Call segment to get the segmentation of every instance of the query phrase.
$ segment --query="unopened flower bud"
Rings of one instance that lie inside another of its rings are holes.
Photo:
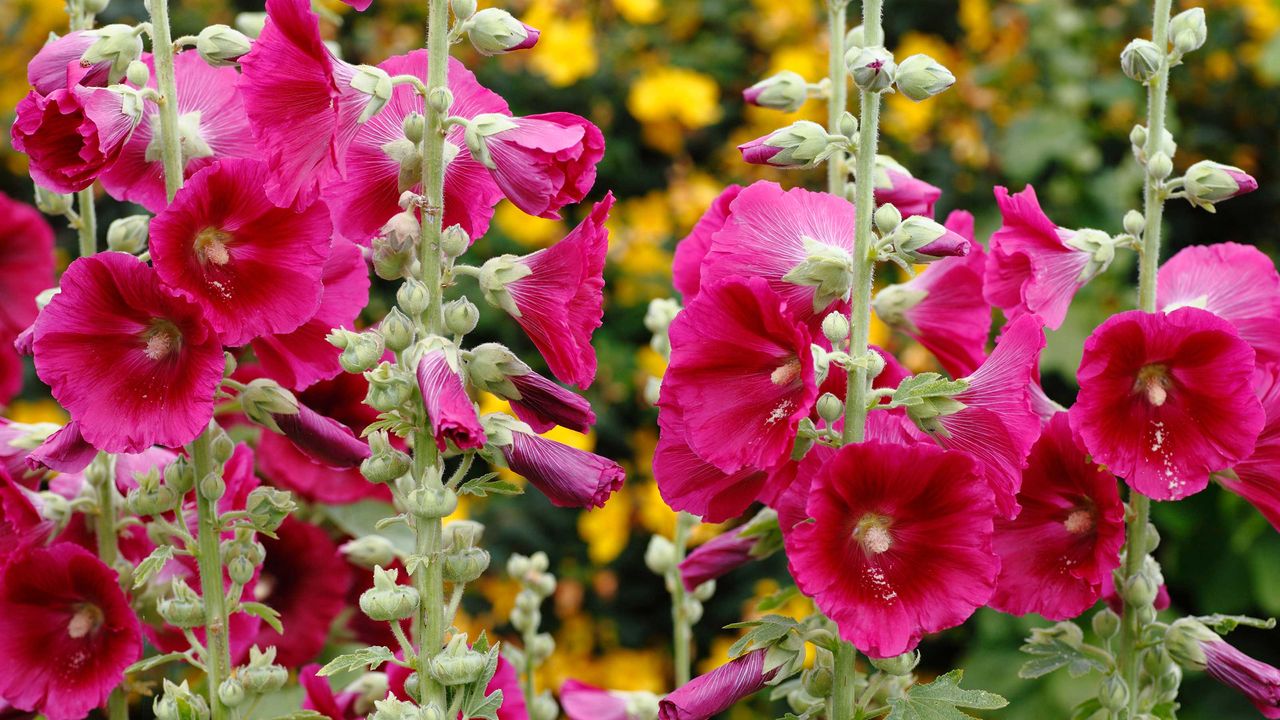
[[[35,189],[35,202],[38,209],[45,214],[54,215],[64,215],[72,208],[74,201],[73,195],[54,192],[36,184]]]
[[[477,681],[487,662],[486,656],[470,649],[467,645],[467,638],[465,633],[454,635],[444,650],[436,654],[430,661],[429,668],[432,677],[445,686],[465,685]]]
[[[130,63],[141,58],[143,46],[142,39],[133,26],[122,24],[110,24],[89,32],[98,39],[82,54],[81,62],[88,65],[95,65],[101,63],[110,63],[107,84],[116,84],[124,77]]]
[[[385,341],[380,333],[373,331],[368,331],[355,334],[339,356],[339,363],[348,373],[361,373],[370,369],[380,362],[385,351]]]
[[[966,239],[942,225],[924,216],[917,215],[906,218],[891,235],[896,250],[911,263],[930,262],[942,257],[967,255],[969,248],[969,243]]]
[[[818,398],[817,405],[818,416],[828,423],[831,423],[843,415],[844,407],[843,402],[832,393],[824,393]]]
[[[557,585],[557,581],[553,575],[546,573],[535,573],[528,583],[530,588],[541,597],[548,597],[554,594]]]
[[[443,575],[446,580],[452,583],[468,583],[472,582],[481,576],[489,566],[491,558],[488,552],[479,548],[472,547],[451,550],[444,555]]]
[[[157,604],[157,610],[166,623],[182,629],[193,628],[202,625],[205,621],[203,601],[184,580],[178,579],[173,582],[170,596],[160,599]]]
[[[513,553],[508,559],[506,569],[509,576],[518,580],[527,574],[531,569],[530,559],[528,557],[518,553]]]
[[[1171,157],[1163,152],[1156,152],[1149,160],[1147,166],[1148,175],[1157,180],[1162,180],[1168,178],[1172,172],[1173,168]]]
[[[1127,579],[1122,588],[1122,596],[1129,605],[1139,607],[1151,606],[1157,596],[1159,588],[1157,584],[1144,573],[1139,573]]]
[[[195,481],[193,468],[186,457],[180,456],[165,467],[163,475],[165,485],[180,495],[184,495],[192,489]]]
[[[477,7],[477,0],[450,0],[450,7],[455,17],[460,21],[464,21],[476,13]]]
[[[811,121],[801,120],[737,147],[747,163],[791,169],[802,169],[815,167],[838,149],[847,144],[847,137],[829,134],[823,126]]]
[[[876,209],[873,217],[876,228],[882,235],[887,235],[897,228],[902,223],[902,213],[891,203],[885,203]]]
[[[196,38],[196,49],[201,58],[214,67],[235,66],[241,57],[249,53],[252,48],[251,40],[243,33],[224,25],[216,24],[203,28]]]
[[[1121,66],[1124,73],[1130,78],[1138,82],[1147,83],[1159,72],[1165,60],[1165,52],[1149,40],[1139,38],[1131,41],[1124,49],[1121,54]]]
[[[153,710],[156,720],[208,720],[210,713],[208,705],[204,698],[190,691],[188,684],[185,680],[180,684],[175,684],[167,679],[163,679],[163,694],[157,697],[153,702]]]
[[[1145,219],[1142,213],[1136,210],[1131,209],[1124,214],[1123,225],[1125,232],[1137,238],[1141,236],[1145,230]]]
[[[464,254],[471,245],[471,238],[460,225],[454,224],[443,230],[440,243],[441,251],[446,257],[455,258]]]
[[[241,391],[239,398],[242,410],[251,421],[278,433],[281,431],[274,416],[298,413],[298,403],[294,395],[269,378],[256,378],[248,383],[245,389]]]
[[[898,90],[907,97],[918,102],[943,92],[955,83],[955,76],[945,67],[926,54],[916,54],[905,59],[898,65],[895,80]]]
[[[383,361],[375,368],[363,373],[368,383],[368,390],[364,402],[380,412],[389,412],[402,406],[412,398],[414,389],[414,381],[402,368],[387,361]]]
[[[1101,638],[1105,640],[1114,637],[1118,631],[1120,623],[1120,619],[1118,615],[1109,608],[1104,607],[1092,616],[1092,627],[1094,632]]]
[[[846,32],[845,39],[845,47],[850,50],[857,48],[861,48],[866,45],[865,38],[865,33],[863,24],[851,28]]]
[[[273,646],[261,651],[255,644],[250,650],[250,660],[248,664],[237,669],[237,674],[249,694],[261,695],[273,692],[280,689],[288,679],[288,672],[286,668],[275,663],[277,649]]]
[[[1129,691],[1125,681],[1115,674],[1111,674],[1101,683],[1098,693],[1098,700],[1102,708],[1109,710],[1117,710],[1126,706],[1128,701]]]
[[[402,122],[402,130],[407,140],[414,145],[421,143],[426,131],[426,119],[421,113],[415,112],[410,112]]]
[[[825,665],[815,664],[814,666],[805,670],[801,675],[801,682],[805,692],[816,698],[823,698],[829,695],[832,688],[834,675],[831,668]]]
[[[675,550],[670,540],[659,535],[652,535],[650,539],[644,555],[645,564],[652,572],[658,575],[664,575],[670,572],[675,566]]]
[[[1144,545],[1146,554],[1150,555],[1158,548],[1161,538],[1158,530],[1153,523],[1147,523],[1143,537]]]
[[[1256,180],[1239,168],[1221,164],[1207,159],[1196,163],[1189,167],[1184,175],[1185,191],[1188,201],[1197,206],[1211,210],[1215,203],[1252,192],[1257,189],[1258,185]]]
[[[429,520],[448,516],[456,510],[458,501],[456,493],[452,489],[447,488],[418,488],[411,492],[407,498],[407,507],[410,512],[420,518]]]
[[[531,48],[537,43],[540,34],[538,30],[521,22],[508,12],[497,8],[486,8],[470,16],[463,25],[469,39],[478,52],[484,55],[494,55],[519,50]]]
[[[225,480],[217,473],[212,472],[197,481],[196,490],[202,498],[212,501],[217,501],[225,494],[226,488]]]
[[[397,290],[396,297],[397,303],[404,312],[411,317],[416,317],[421,315],[429,308],[430,294],[426,284],[415,278],[405,280]]]
[[[448,332],[455,335],[465,335],[474,330],[479,321],[479,310],[469,299],[462,297],[447,302],[444,307],[444,317],[445,327]]]
[[[871,659],[871,664],[879,670],[893,676],[905,676],[911,673],[920,661],[920,655],[918,650],[913,650],[894,657],[881,659]]]
[[[355,66],[354,72],[349,82],[350,87],[360,93],[366,95],[369,99],[357,122],[362,123],[366,122],[379,112],[391,98],[393,91],[393,85],[390,75],[384,70],[376,66],[364,65]]]
[[[530,720],[556,720],[559,716],[559,707],[549,691],[544,691],[535,698],[531,704]]]
[[[137,87],[145,87],[148,83],[150,79],[150,69],[146,64],[139,60],[134,60],[126,67],[125,79],[131,84]]]
[[[850,324],[848,318],[843,314],[839,312],[832,312],[823,319],[822,326],[822,331],[827,340],[834,346],[842,342],[848,338],[850,331]]]
[[[393,215],[382,227],[372,241],[374,270],[378,276],[386,280],[395,280],[407,275],[416,259],[416,252],[420,231],[420,223],[412,211],[405,211]],[[408,163],[412,164],[418,156],[411,151]],[[402,167],[406,161],[402,159]]]
[[[370,619],[381,622],[396,621],[411,617],[417,610],[420,600],[417,590],[410,586],[396,583],[399,574],[398,570],[387,570],[378,566],[374,570],[374,586],[362,593],[359,599],[360,608]]]
[[[453,92],[446,86],[440,86],[430,90],[427,96],[426,101],[427,107],[439,115],[447,115],[452,106],[454,101]]]
[[[388,435],[385,431],[379,431],[369,435],[370,456],[362,461],[360,467],[361,474],[372,483],[380,484],[391,483],[409,471],[412,463],[411,458],[405,453],[391,446]]]
[[[267,17],[266,12],[241,12],[236,15],[233,22],[236,28],[250,38],[256,39],[264,29]]]
[[[443,529],[442,538],[446,548],[457,550],[477,547],[483,534],[484,524],[469,520],[457,520],[447,524]]]
[[[802,76],[792,71],[782,71],[760,81],[743,91],[744,101],[749,104],[787,112],[794,112],[802,106],[808,97],[808,84]]]
[[[249,513],[252,526],[260,532],[273,533],[280,527],[286,517],[296,510],[297,506],[289,492],[266,486],[261,486],[252,490],[246,498],[245,511]]]
[[[399,308],[393,307],[383,320],[378,326],[379,332],[384,339],[386,348],[394,352],[401,352],[414,343],[414,327],[412,322]]]
[[[897,67],[892,54],[884,47],[862,47],[852,49],[846,53],[845,59],[846,65],[855,83],[860,90],[871,92],[880,92],[886,90],[893,84]]]
[[[166,513],[174,509],[180,500],[180,495],[167,485],[160,485],[157,477],[155,483],[140,483],[138,487],[132,488],[127,495],[126,502],[131,514],[139,516],[154,516]]]
[[[372,534],[353,539],[339,546],[339,550],[349,562],[359,567],[372,570],[374,567],[391,565],[398,557],[393,543],[382,535]]]
[[[1170,21],[1168,29],[1168,34],[1178,52],[1184,54],[1197,50],[1204,45],[1207,39],[1207,27],[1204,8],[1196,7],[1184,11],[1174,16]]]
[[[230,677],[223,681],[218,688],[218,696],[220,701],[225,705],[229,707],[234,708],[243,703],[247,696],[245,688],[242,682],[237,677]]]
[[[528,656],[531,657],[535,665],[540,664],[552,655],[555,649],[555,642],[551,635],[544,633],[539,633],[533,637],[532,642],[529,647],[525,649]]]

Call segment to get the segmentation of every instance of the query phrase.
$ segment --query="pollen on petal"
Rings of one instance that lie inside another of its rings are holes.
[[[1070,513],[1064,522],[1064,526],[1069,533],[1076,534],[1084,534],[1090,532],[1094,527],[1095,523],[1093,513],[1088,510],[1082,509],[1078,509]]]
[[[87,636],[101,625],[104,620],[102,610],[93,605],[84,605],[72,616],[68,624],[68,635],[72,638],[78,639]]]
[[[231,239],[229,234],[216,228],[206,228],[198,233],[195,240],[195,250],[201,260],[221,266],[227,264],[230,259],[230,254],[227,248],[227,244]]]
[[[797,378],[801,373],[801,366],[798,359],[792,358],[785,363],[774,370],[770,375],[770,379],[773,384],[779,386],[787,385]]]

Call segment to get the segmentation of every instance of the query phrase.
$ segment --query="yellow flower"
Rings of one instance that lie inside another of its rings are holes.
[[[673,178],[669,186],[669,194],[673,215],[681,233],[687,233],[708,208],[724,188],[724,184],[708,173],[698,170],[694,170],[686,175],[682,173]],[[675,171],[680,172],[682,168],[677,167]]]
[[[624,492],[618,492],[603,507],[581,512],[578,517],[577,526],[579,536],[587,545],[588,558],[596,565],[604,565],[614,560],[625,548],[630,536],[630,520],[632,509],[631,494]]]
[[[959,22],[965,33],[965,41],[972,50],[980,52],[989,47],[992,41],[991,10],[989,0],[960,0],[959,9]]]
[[[668,363],[667,359],[647,345],[637,351],[637,365],[641,373],[641,383],[648,378],[662,378]]]
[[[651,24],[661,20],[664,14],[662,0],[612,0],[612,5],[626,21],[635,24]]]
[[[553,0],[535,0],[524,15],[523,21],[540,30],[541,34],[535,47],[523,53],[530,70],[542,76],[553,86],[565,87],[595,73],[598,67],[598,57],[595,46],[595,33],[592,19],[574,3],[558,3]]]
[[[494,216],[494,224],[501,232],[522,245],[535,248],[547,247],[565,235],[564,225],[561,221],[530,216],[504,199],[497,207]]]
[[[7,408],[6,416],[15,422],[28,423],[50,422],[61,425],[68,421],[68,415],[55,401],[47,399],[39,400],[15,400]]]
[[[661,66],[646,71],[632,83],[626,103],[629,112],[643,124],[659,131],[645,136],[646,141],[666,152],[677,152],[682,144],[681,130],[694,130],[714,124],[722,115],[719,99],[719,88],[710,76],[684,68]]]
[[[676,519],[676,513],[669,508],[663,500],[660,493],[656,482],[648,481],[633,481],[628,485],[636,497],[641,525],[651,533],[670,538],[674,534]]]

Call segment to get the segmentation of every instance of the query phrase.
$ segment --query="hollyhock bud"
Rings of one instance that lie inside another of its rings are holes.
[[[468,684],[476,681],[484,669],[487,661],[486,656],[470,649],[467,643],[467,636],[464,632],[453,636],[448,645],[430,660],[429,669],[432,677],[441,684],[449,687]]]
[[[659,535],[652,535],[645,551],[644,560],[646,567],[656,575],[666,575],[675,565],[675,549],[670,540]]]
[[[251,421],[278,433],[282,432],[275,418],[280,415],[297,414],[299,406],[296,397],[270,378],[255,378],[241,391],[239,398],[242,410]]]
[[[918,664],[921,657],[918,650],[913,650],[902,654],[888,658],[873,658],[869,661],[876,669],[893,676],[908,676]]]
[[[137,254],[146,248],[150,215],[132,215],[112,221],[107,232],[107,244],[109,250]]]
[[[878,207],[873,215],[873,219],[877,232],[883,235],[887,235],[891,233],[901,224],[903,217],[901,212],[891,203],[886,203]]]
[[[892,53],[882,47],[856,47],[849,50],[845,56],[846,66],[858,88],[868,92],[880,92],[886,90],[893,84],[897,67]]]
[[[848,139],[842,136],[829,134],[823,126],[811,121],[801,120],[737,147],[745,162],[789,169],[805,169],[815,167],[829,157],[832,153],[848,144]]]
[[[353,539],[339,546],[339,550],[348,561],[357,566],[371,570],[378,566],[388,566],[396,561],[398,554],[393,543],[382,535],[372,534]]]
[[[397,409],[410,400],[413,394],[414,386],[413,379],[403,367],[383,360],[375,369],[365,372],[364,376],[368,383],[368,391],[365,398],[365,403],[379,412],[387,412]]]
[[[462,297],[445,303],[443,315],[446,329],[450,334],[462,336],[467,335],[477,327],[479,319],[479,310],[468,298]]]
[[[82,65],[90,67],[102,64],[108,64],[106,85],[116,84],[124,76],[129,64],[141,57],[143,46],[141,35],[133,26],[121,24],[112,24],[90,31],[96,39],[84,52],[80,60]]]
[[[151,72],[149,66],[144,62],[140,60],[135,60],[129,64],[125,74],[125,78],[128,83],[138,87],[144,87],[149,83],[151,76]]]
[[[940,224],[921,215],[915,215],[905,219],[891,235],[895,249],[910,263],[925,263],[945,257],[958,256],[962,257],[968,254],[971,246],[968,240]]]
[[[230,677],[222,682],[218,688],[218,695],[219,699],[223,704],[233,708],[238,706],[243,703],[247,696],[244,685],[237,677]]]
[[[1203,46],[1207,39],[1207,27],[1204,8],[1195,7],[1184,11],[1171,18],[1168,29],[1168,36],[1172,39],[1174,46],[1179,53],[1185,54],[1198,49]]]
[[[1241,169],[1207,160],[1196,163],[1189,167],[1184,175],[1186,197],[1191,204],[1213,212],[1215,203],[1255,191],[1258,186],[1257,181]]]
[[[397,579],[400,571],[394,569],[388,570],[377,566],[374,570],[374,586],[362,593],[359,599],[360,609],[371,619],[377,621],[398,621],[411,617],[417,610],[420,600],[417,590],[410,586],[398,584]]]
[[[267,694],[280,689],[288,679],[288,670],[275,662],[276,656],[276,647],[269,647],[263,652],[255,645],[250,650],[250,660],[248,665],[237,669],[237,675],[244,685],[245,690],[250,694],[259,695]]]
[[[414,213],[406,211],[395,214],[385,223],[372,241],[374,269],[378,276],[386,280],[397,280],[409,273],[416,259],[417,245],[420,233],[420,224]]]
[[[185,629],[192,628],[202,625],[205,621],[203,602],[198,594],[182,579],[176,579],[171,588],[171,594],[160,600],[157,604],[157,610],[165,622],[176,627]]]
[[[63,215],[73,208],[74,202],[74,195],[50,191],[38,185],[34,185],[36,206],[41,212],[51,215]]]
[[[853,257],[844,248],[823,243],[803,236],[805,259],[785,274],[781,280],[795,285],[813,288],[812,309],[816,316],[833,303],[848,296],[853,284],[855,271]]]
[[[411,458],[405,453],[391,446],[388,435],[385,430],[369,434],[368,440],[371,453],[369,457],[362,461],[360,467],[361,474],[371,482],[380,484],[391,483],[409,471],[411,464]]]
[[[1145,232],[1145,218],[1141,212],[1136,210],[1131,209],[1124,214],[1123,225],[1126,233],[1136,238],[1140,237]]]
[[[189,688],[186,679],[178,686],[166,678],[163,681],[163,694],[157,697],[153,702],[153,712],[157,720],[208,720],[210,713],[207,702],[202,696],[192,693]]]
[[[819,397],[816,405],[819,416],[828,423],[831,423],[843,415],[844,407],[843,402],[832,393],[825,393]]]
[[[385,342],[380,333],[373,331],[354,333],[339,329],[334,331],[328,338],[329,342],[342,349],[338,361],[345,371],[355,374],[361,373],[374,367],[383,357],[385,350]]]
[[[452,549],[445,553],[443,567],[444,578],[451,583],[468,583],[472,582],[481,576],[490,565],[490,554],[483,549],[471,547],[470,548]]]
[[[411,492],[407,499],[406,506],[409,511],[416,516],[425,520],[430,520],[445,517],[453,513],[457,509],[458,497],[455,491],[448,487],[438,488],[418,488]]]
[[[450,0],[450,7],[456,19],[464,21],[476,13],[477,8],[477,4],[476,0]]]
[[[415,278],[410,278],[405,280],[397,290],[396,295],[397,303],[403,311],[411,317],[421,316],[430,306],[430,292],[423,282]]]
[[[357,120],[358,123],[364,123],[374,116],[390,101],[393,90],[393,85],[389,73],[381,68],[368,65],[360,65],[355,67],[354,72],[349,82],[351,88],[368,97],[368,101]]]
[[[1131,41],[1124,49],[1121,54],[1121,68],[1130,79],[1146,84],[1158,73],[1165,61],[1165,52],[1149,40],[1139,38]]]
[[[121,86],[117,89],[74,86],[44,95],[33,92],[19,102],[11,135],[14,148],[27,154],[31,161],[31,175],[38,184],[57,192],[72,193],[86,188],[119,157],[128,139],[142,119],[142,102],[134,90]]]
[[[245,501],[245,511],[249,514],[251,523],[256,530],[266,533],[273,533],[280,527],[283,522],[297,507],[289,492],[264,486],[252,489]]]
[[[1162,151],[1160,151],[1151,156],[1147,164],[1147,171],[1150,176],[1157,180],[1163,180],[1167,178],[1171,175],[1173,168],[1172,161],[1170,155]]]
[[[531,48],[537,43],[540,34],[538,30],[519,21],[508,12],[497,8],[487,8],[475,13],[465,20],[462,26],[472,44],[481,54],[489,56]]]
[[[244,34],[225,25],[215,24],[202,29],[196,40],[196,49],[201,58],[212,67],[236,66],[240,58],[247,54],[253,48],[250,39]]]
[[[847,316],[842,313],[837,312],[828,314],[823,320],[822,325],[822,331],[827,340],[836,346],[848,338],[850,331],[850,324]]]
[[[175,508],[181,499],[177,492],[169,486],[160,484],[160,473],[154,471],[148,473],[135,475],[139,485],[129,490],[126,499],[127,504],[131,512],[140,516],[154,516],[169,512]]]
[[[443,452],[451,444],[460,450],[477,449],[483,446],[486,440],[475,406],[467,394],[455,346],[439,338],[431,338],[419,344],[424,351],[417,364],[416,376],[431,430],[438,449]]]
[[[532,434],[527,425],[488,414],[485,418],[486,431],[491,443],[499,445],[510,469],[525,478],[547,496],[556,507],[601,507],[622,485],[626,474],[617,463],[595,454],[587,452]]]
[[[1165,647],[1176,662],[1187,669],[1204,670],[1216,680],[1244,694],[1266,718],[1280,717],[1280,670],[1248,656],[1223,640],[1209,628],[1192,618],[1183,618],[1174,622],[1166,633],[1164,641]]]
[[[27,64],[27,80],[38,94],[47,95],[56,90],[68,88],[68,79],[74,80],[73,84],[102,87],[110,84],[108,78],[112,63],[109,59],[90,64],[82,64],[82,57],[87,49],[97,41],[95,32],[82,30],[68,33],[45,44]]]
[[[695,678],[666,696],[659,704],[659,720],[706,720],[729,708],[738,701],[760,690],[777,672],[776,668],[768,671],[764,670],[766,650],[761,648],[738,657],[708,673]]]
[[[808,97],[808,84],[802,76],[792,71],[782,71],[760,81],[743,91],[744,101],[749,104],[793,113],[802,106]]]
[[[378,326],[379,333],[384,339],[386,348],[394,352],[400,352],[412,345],[414,338],[414,325],[407,316],[397,308],[393,307]]]
[[[905,59],[898,65],[895,80],[897,88],[907,97],[914,101],[918,102],[943,92],[955,83],[955,77],[948,69],[926,54],[916,54]]]
[[[445,228],[442,233],[440,243],[441,251],[447,258],[455,258],[464,254],[471,244],[472,240],[465,230],[458,223]]]

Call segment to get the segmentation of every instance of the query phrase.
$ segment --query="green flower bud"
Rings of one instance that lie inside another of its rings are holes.
[[[176,685],[166,678],[163,682],[163,694],[153,700],[153,712],[157,720],[208,720],[210,713],[208,705],[204,698],[191,692],[185,679],[180,685]]]
[[[140,58],[143,47],[142,39],[133,26],[122,24],[111,24],[89,32],[98,39],[82,54],[81,62],[88,65],[95,65],[101,63],[111,63],[108,75],[108,84],[116,84],[123,78],[130,63]]]
[[[470,583],[480,577],[487,569],[490,563],[490,554],[481,548],[454,549],[444,555],[443,575],[446,580],[452,583]]]
[[[873,219],[877,230],[883,235],[888,235],[900,225],[903,219],[900,211],[892,203],[886,203],[877,208],[873,216]]]
[[[824,311],[832,302],[847,297],[852,287],[855,271],[853,257],[845,249],[802,236],[802,240],[807,257],[783,276],[783,280],[796,285],[815,288],[813,307],[814,313]]]
[[[446,115],[452,106],[454,101],[454,97],[450,89],[446,86],[442,86],[431,89],[428,94],[426,100],[427,105],[432,111],[441,115]]]
[[[36,184],[35,189],[35,202],[38,209],[45,214],[54,215],[64,215],[73,207],[74,201],[73,195],[54,192]]]
[[[1129,605],[1137,607],[1144,607],[1152,605],[1158,594],[1158,585],[1144,573],[1140,572],[1126,580],[1122,588],[1122,596]]]
[[[261,695],[273,692],[280,689],[288,679],[288,673],[287,669],[275,663],[276,653],[275,647],[269,647],[263,652],[255,645],[250,650],[250,661],[247,666],[243,666],[237,669],[237,674],[249,694]]]
[[[539,34],[537,30],[519,21],[507,11],[496,8],[486,8],[472,15],[463,25],[469,39],[478,52],[484,55],[495,55],[531,47],[536,44]]]
[[[1184,54],[1197,50],[1204,45],[1207,39],[1207,27],[1204,8],[1196,7],[1184,11],[1174,16],[1170,21],[1168,29],[1168,34],[1178,52]]]
[[[169,624],[182,629],[193,628],[201,625],[205,622],[204,607],[202,600],[184,580],[178,579],[172,583],[170,596],[160,599],[157,603],[157,610],[161,617]]]
[[[109,250],[135,254],[146,248],[150,215],[132,215],[112,221],[107,232],[107,244]]]
[[[255,570],[265,559],[265,549],[261,543],[254,541],[249,533],[242,533],[244,537],[239,537],[222,543],[220,549],[222,558],[232,580],[241,585],[246,585],[252,580]]]
[[[127,506],[132,514],[139,516],[154,516],[166,513],[177,507],[180,497],[174,490],[166,485],[159,485],[158,480],[155,485],[145,487],[141,485],[130,490],[126,499]]]
[[[1092,627],[1094,632],[1101,638],[1105,640],[1114,637],[1119,630],[1120,622],[1119,616],[1109,608],[1104,608],[1092,616]]]
[[[298,413],[298,402],[292,393],[270,378],[258,378],[249,382],[239,395],[242,411],[253,422],[277,433],[282,432],[274,418],[278,415],[290,415]]]
[[[349,562],[359,567],[372,570],[374,567],[391,565],[397,558],[397,554],[394,544],[384,536],[373,534],[353,539],[339,546],[339,550]]]
[[[236,28],[250,38],[256,39],[264,29],[267,16],[265,12],[241,12],[236,15],[233,22]]]
[[[1117,710],[1126,706],[1128,701],[1129,691],[1125,681],[1113,673],[1105,679],[1099,687],[1098,696],[1099,703],[1104,709]]]
[[[429,670],[432,677],[442,685],[449,686],[467,685],[478,680],[488,660],[485,655],[471,650],[467,645],[467,637],[465,633],[454,635],[446,647],[432,658],[429,664]]]
[[[417,488],[410,493],[406,500],[407,509],[417,517],[428,520],[448,516],[456,510],[458,501],[456,493],[451,488]]]
[[[801,675],[801,682],[805,692],[814,697],[825,698],[830,694],[833,683],[833,673],[830,667],[817,663],[815,666],[805,670]]]
[[[382,622],[403,620],[410,617],[416,612],[420,602],[419,594],[413,587],[396,583],[398,571],[375,567],[374,572],[374,586],[362,594],[359,599],[360,609],[371,619]]]
[[[808,84],[802,76],[792,71],[782,71],[760,81],[743,91],[744,100],[749,104],[787,112],[793,112],[799,109],[808,98]]]
[[[918,102],[943,92],[955,83],[955,76],[945,67],[928,55],[916,54],[905,59],[898,65],[895,79],[897,87],[907,98]]]
[[[393,307],[377,328],[384,339],[386,347],[394,352],[401,352],[414,343],[414,326],[412,322],[399,308]]]
[[[408,114],[402,122],[402,130],[407,140],[414,145],[421,143],[426,131],[426,119],[422,114],[415,111]]]
[[[393,85],[389,74],[384,70],[375,66],[365,65],[355,66],[354,72],[349,82],[350,87],[360,93],[369,97],[369,101],[359,117],[357,122],[362,123],[366,122],[380,111],[392,97]]]
[[[877,317],[890,326],[913,330],[914,326],[907,318],[906,314],[926,298],[928,294],[926,290],[919,289],[903,284],[897,284],[884,287],[875,296],[873,300],[873,308]]]
[[[553,654],[556,646],[553,638],[550,634],[544,633],[539,633],[533,637],[530,645],[526,650],[527,656],[531,657],[535,665],[540,665]]]
[[[267,486],[261,486],[252,490],[247,497],[244,510],[250,514],[250,521],[255,530],[266,533],[274,533],[288,516],[297,508],[296,504],[292,499],[290,493]]]
[[[513,553],[508,559],[506,570],[509,576],[518,580],[522,578],[531,571],[531,566],[530,561],[528,557],[518,553]]]
[[[211,472],[197,482],[196,490],[202,498],[212,501],[217,501],[225,494],[226,488],[225,480],[216,472]]]
[[[372,483],[383,484],[392,482],[409,472],[412,462],[409,455],[391,446],[387,431],[377,431],[369,435],[370,456],[361,462],[360,468],[361,474]]]
[[[165,485],[180,495],[184,495],[194,487],[194,470],[185,456],[180,456],[165,467],[163,475]]]
[[[1221,164],[1207,159],[1196,163],[1189,167],[1184,175],[1185,191],[1188,201],[1195,205],[1211,211],[1215,203],[1239,196],[1256,190],[1258,185],[1255,179],[1239,168]]]
[[[230,677],[222,682],[218,688],[218,696],[220,701],[228,707],[234,708],[243,703],[247,695],[243,684],[237,677]]]
[[[430,293],[425,283],[415,278],[409,278],[404,281],[397,290],[396,299],[398,305],[409,317],[417,317],[426,312],[430,305]]]
[[[834,312],[827,315],[822,322],[822,331],[827,340],[831,342],[833,345],[837,345],[848,338],[850,331],[850,324],[848,318],[843,314],[838,312]]]
[[[477,0],[450,0],[450,6],[455,18],[461,21],[466,20],[476,13],[477,7]]]
[[[828,423],[834,422],[837,418],[842,417],[844,409],[844,403],[832,393],[824,393],[819,398],[817,402],[817,409],[819,416]]]
[[[368,716],[368,720],[423,720],[425,708],[420,708],[414,703],[403,701],[390,697],[382,700],[374,701],[375,711]]]
[[[372,368],[380,362],[385,351],[385,341],[381,334],[375,331],[367,331],[352,335],[350,340],[339,356],[339,363],[346,371],[354,374],[361,373]]]
[[[1162,151],[1154,154],[1149,160],[1147,166],[1148,175],[1157,180],[1163,180],[1169,177],[1173,169],[1172,161],[1169,155]]]
[[[445,327],[448,332],[455,335],[466,335],[475,329],[479,320],[479,310],[468,298],[462,297],[445,303],[443,312]]]
[[[905,676],[910,674],[919,663],[920,657],[918,650],[913,650],[891,658],[877,659],[870,659],[871,664],[877,669],[889,675],[898,676]]]
[[[649,570],[660,576],[671,572],[675,567],[675,550],[671,541],[660,535],[651,536],[644,555],[644,561]]]
[[[196,49],[201,58],[212,67],[232,67],[237,65],[240,58],[249,53],[252,48],[251,40],[243,33],[220,23],[203,28],[196,38]]]
[[[126,69],[125,78],[128,82],[138,87],[145,87],[148,83],[150,79],[150,70],[148,66],[139,60],[135,60],[130,63]]]
[[[557,583],[554,576],[546,573],[535,573],[529,580],[529,587],[541,597],[548,597],[554,594]]]
[[[665,357],[669,355],[670,349],[668,334],[668,328],[681,309],[680,303],[674,299],[666,298],[656,298],[649,301],[644,319],[644,325],[653,335],[650,345],[654,350]]]
[[[410,210],[394,214],[381,228],[372,241],[374,272],[382,279],[392,281],[408,276],[415,262],[421,223]],[[401,163],[401,187],[407,183],[410,188],[421,179],[420,163],[421,159],[414,145],[406,140],[404,152],[392,154],[392,158]],[[390,144],[383,147],[383,152],[400,147]]]
[[[1159,72],[1165,60],[1165,52],[1149,40],[1139,38],[1131,41],[1124,49],[1121,54],[1121,66],[1124,73],[1131,79],[1146,84]]]
[[[892,53],[882,47],[856,47],[846,52],[845,59],[847,68],[858,88],[870,92],[880,92],[886,90],[893,84],[897,67]]]
[[[815,167],[837,150],[849,144],[848,138],[828,133],[824,127],[812,121],[800,120],[766,135],[739,146],[743,159],[748,163],[791,169],[805,169]]]
[[[471,244],[471,238],[460,225],[454,224],[443,230],[440,243],[441,251],[447,258],[455,258],[464,254],[469,248]]]
[[[404,369],[384,360],[375,368],[364,373],[369,386],[365,400],[366,404],[381,412],[388,412],[398,409],[413,397],[414,383]]]
[[[1131,209],[1124,214],[1123,222],[1123,226],[1126,232],[1136,238],[1141,236],[1145,230],[1145,219],[1142,213],[1136,210]]]
[[[692,592],[692,596],[700,601],[705,602],[709,600],[714,596],[716,588],[716,580],[709,580],[697,586]]]
[[[549,691],[544,690],[534,699],[531,705],[530,720],[556,720],[559,716],[559,707]]]

